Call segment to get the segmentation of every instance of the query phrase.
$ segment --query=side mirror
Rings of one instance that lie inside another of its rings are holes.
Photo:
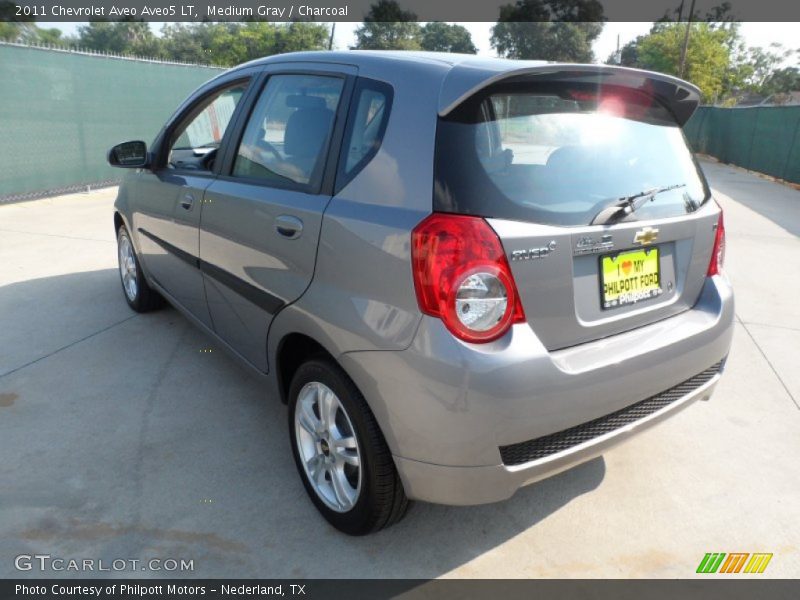
[[[114,167],[127,168],[144,168],[148,166],[150,161],[145,141],[129,141],[115,145],[109,150],[107,158],[110,165]]]

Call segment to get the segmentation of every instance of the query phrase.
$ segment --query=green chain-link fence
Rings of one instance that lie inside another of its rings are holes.
[[[106,150],[115,143],[129,139],[151,140],[181,100],[197,86],[221,71],[211,67],[155,62],[0,43],[0,201],[32,197],[47,191],[78,189],[118,179],[119,173],[106,165]],[[702,106],[685,126],[685,132],[695,151],[711,155],[724,161],[800,184],[800,106],[726,109]]]
[[[0,201],[32,197],[46,191],[75,189],[118,179],[121,172],[106,165],[106,152],[113,144],[130,139],[143,139],[149,143],[180,102],[197,86],[221,72],[216,68],[138,60],[0,43],[0,194]]]
[[[713,156],[723,162],[736,165],[796,183],[800,183],[800,106],[730,108],[700,107],[684,128],[687,138],[695,151]]]

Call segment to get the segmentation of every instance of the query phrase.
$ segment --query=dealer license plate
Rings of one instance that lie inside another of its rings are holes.
[[[636,303],[656,297],[663,293],[660,283],[660,273],[659,250],[656,246],[652,248],[623,252],[618,254],[601,257],[601,304],[604,309],[610,309]]]

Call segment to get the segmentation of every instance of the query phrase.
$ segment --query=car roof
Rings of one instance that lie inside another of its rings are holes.
[[[395,62],[426,64],[432,62],[452,66],[463,64],[481,65],[485,63],[515,65],[521,62],[546,65],[546,61],[522,61],[500,58],[485,57],[471,54],[419,51],[373,50],[351,50],[349,51],[304,51],[273,55],[251,61],[249,65],[286,61],[343,63],[357,66],[372,64],[380,62],[390,65]]]
[[[533,76],[566,71],[582,77],[629,87],[650,89],[672,111],[680,125],[684,124],[699,103],[701,90],[690,83],[669,75],[624,67],[595,64],[562,63],[530,60],[516,60],[455,53],[407,51],[353,50],[349,51],[314,51],[280,54],[254,60],[235,68],[284,63],[323,63],[349,65],[379,73],[381,78],[391,83],[408,76],[409,68],[418,67],[433,75],[433,82],[439,89],[438,114],[445,116],[468,97],[493,83],[514,77]]]

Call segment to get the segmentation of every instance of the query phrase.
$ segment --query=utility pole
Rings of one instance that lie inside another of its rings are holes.
[[[679,76],[682,78],[685,76],[685,70],[688,47],[693,13],[695,5],[695,0],[692,0],[690,7],[684,40],[681,53]]]
[[[336,22],[333,22],[330,36],[329,41],[328,50],[331,51],[332,49],[334,38],[335,32]]]
[[[617,35],[616,57],[616,61],[617,65],[621,65],[620,41],[620,34]]]

